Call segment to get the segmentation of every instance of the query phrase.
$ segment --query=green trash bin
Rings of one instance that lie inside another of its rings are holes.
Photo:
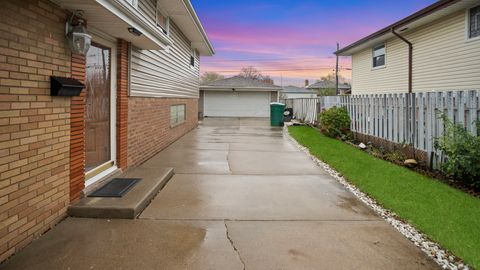
[[[284,122],[284,116],[285,104],[281,103],[274,102],[270,104],[271,113],[270,114],[271,126],[283,126]]]

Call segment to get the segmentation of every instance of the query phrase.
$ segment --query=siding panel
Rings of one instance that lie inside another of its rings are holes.
[[[413,43],[413,92],[426,91],[463,90],[480,89],[480,40],[465,42],[465,11],[460,11],[404,35],[409,40]],[[357,94],[368,93],[407,92],[408,82],[408,46],[398,39],[395,38],[387,41],[386,68],[375,70],[371,69],[371,49],[367,49],[353,55],[352,60],[353,69],[352,76],[352,93]]]
[[[132,46],[131,57],[131,76],[130,95],[133,96],[191,98],[199,98],[199,67],[200,63],[198,57],[195,58],[195,67],[190,67],[191,45],[189,40],[183,35],[178,27],[172,21],[170,24],[170,37],[173,42],[168,50],[154,51],[156,50],[142,50]]]
[[[146,17],[147,17],[150,22],[156,23],[156,0],[141,0],[139,1],[138,2],[138,8],[141,13]]]

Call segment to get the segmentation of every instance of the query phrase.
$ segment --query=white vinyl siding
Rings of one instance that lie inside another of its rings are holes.
[[[168,50],[155,51],[151,50],[143,50],[133,47],[131,53],[131,75],[130,96],[136,96],[163,97],[191,98],[198,98],[199,94],[199,57],[195,57],[195,64],[193,68],[190,64],[191,50],[191,44],[172,21],[170,24],[170,37],[173,43]]]
[[[443,18],[409,33],[403,34],[405,38],[413,43],[413,91],[471,90],[480,88],[480,40],[467,41],[465,33],[466,25],[465,15],[468,10],[464,10]],[[384,69],[372,69],[371,57],[372,47],[352,55],[352,94],[406,92],[408,91],[408,45],[397,38],[386,41],[386,55],[387,63]]]
[[[398,92],[407,91],[408,85],[408,46],[400,40],[394,39],[386,42],[385,44],[387,64],[384,68],[373,68],[372,63],[372,48],[369,48],[359,53],[353,55],[352,60],[352,94],[375,92]]]
[[[132,0],[134,1],[138,1],[138,10],[146,17],[148,21],[153,23],[154,22],[156,21],[156,0]]]

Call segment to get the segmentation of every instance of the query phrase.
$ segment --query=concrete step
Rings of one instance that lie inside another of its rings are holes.
[[[173,168],[157,168],[153,167],[149,168],[139,167],[134,169],[130,170],[123,174],[114,176],[120,178],[143,178],[128,193],[121,198],[109,198],[87,197],[83,198],[77,203],[68,208],[68,212],[70,216],[88,218],[135,219],[144,209],[156,195],[168,182],[174,174]]]

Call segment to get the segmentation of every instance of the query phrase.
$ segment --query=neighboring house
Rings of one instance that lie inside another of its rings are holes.
[[[68,206],[81,198],[85,188],[105,176],[140,164],[195,127],[198,119],[199,77],[199,55],[213,55],[213,49],[189,0],[23,0],[19,1],[3,1],[0,13],[0,139],[0,221],[2,225],[0,232],[0,261],[4,260],[65,217]],[[50,80],[51,75],[76,78],[87,86],[79,96],[51,96],[51,87],[56,88]],[[85,57],[82,48],[88,48],[88,37],[78,24],[83,18],[87,33],[93,37],[91,45]],[[65,38],[66,22],[76,25],[69,40]]]
[[[434,91],[480,89],[480,2],[476,0],[441,0],[407,17],[339,50],[336,54],[342,56],[352,56],[352,66],[353,70],[352,87],[352,94],[370,93]],[[411,47],[411,58],[409,55]]]
[[[270,102],[278,102],[279,94],[281,87],[254,79],[237,76],[212,82],[207,85],[200,86],[201,93],[200,102],[200,109],[204,117],[270,117]]]
[[[322,96],[331,95],[336,95],[336,83],[331,81],[325,80],[320,80],[322,81],[317,81],[316,83],[309,85],[305,88],[309,89]],[[352,93],[351,92],[351,86],[348,84],[343,83],[339,83],[338,87],[339,91],[339,94],[343,95]]]
[[[300,87],[292,86],[286,86],[281,90],[280,99],[284,99],[303,98],[314,98],[317,96],[316,92],[309,89]]]

